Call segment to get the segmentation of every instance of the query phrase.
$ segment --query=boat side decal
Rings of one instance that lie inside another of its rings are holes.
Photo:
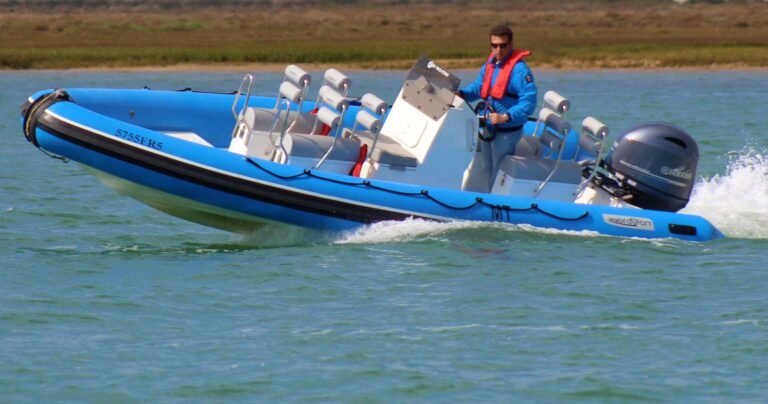
[[[653,220],[646,218],[620,215],[606,214],[602,214],[605,223],[615,226],[640,230],[653,231],[655,227]]]
[[[118,128],[115,132],[116,136],[129,141],[157,150],[162,150],[163,146],[162,142],[159,142],[137,134],[131,132],[127,130]]]

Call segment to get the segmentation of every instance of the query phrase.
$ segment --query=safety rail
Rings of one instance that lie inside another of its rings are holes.
[[[344,74],[333,68],[328,68],[324,74],[322,84],[315,103],[315,108],[319,109],[324,99],[324,91],[330,94],[332,89],[336,95],[332,95],[333,99],[340,98],[346,100],[351,84],[350,79]],[[317,115],[310,133],[315,133],[320,123]]]
[[[333,142],[327,151],[313,168],[317,169],[324,163],[335,147],[338,140],[341,136],[339,133],[334,133],[334,131],[338,132],[338,129],[342,124],[349,105],[349,102],[345,96],[341,94],[335,89],[325,84],[319,91],[319,98],[325,105],[320,106],[317,113],[317,120],[331,128],[329,135],[333,135]]]
[[[579,138],[579,147],[595,155],[594,164],[590,174],[573,195],[577,198],[598,174],[611,178],[612,174],[601,167],[604,158],[606,154],[605,149],[609,134],[609,128],[599,120],[591,116],[587,116],[582,122],[582,131]]]
[[[546,123],[540,140],[546,144],[552,152],[556,152],[555,164],[549,174],[539,185],[534,191],[534,198],[538,195],[544,187],[551,179],[559,168],[561,161],[566,138],[571,130],[571,125],[555,112],[545,106],[539,113],[539,120]]]
[[[236,123],[233,129],[232,138],[236,136],[241,123],[244,123],[248,130],[247,133],[249,135],[253,128],[244,120],[245,114],[244,112],[248,106],[254,82],[254,76],[250,74],[246,74],[242,80],[234,99],[231,109],[233,116],[235,119]],[[236,109],[241,96],[243,92],[243,88],[247,81],[248,83],[248,87],[246,93],[246,97],[242,107],[239,112]]]
[[[542,110],[546,109],[553,112],[563,119],[565,119],[566,114],[570,109],[570,102],[567,98],[552,90],[548,90],[543,97],[543,105],[541,109],[533,132],[534,136],[538,136],[538,132],[541,121]]]
[[[268,135],[273,144],[277,143],[276,145],[281,152],[282,152],[285,157],[288,153],[284,146],[284,139],[286,131],[286,127],[289,116],[291,101],[287,99],[281,99],[279,98],[276,106],[276,110],[274,118],[269,130]],[[281,106],[285,105],[286,113],[283,122],[283,129],[280,134],[276,142],[273,136],[276,127],[280,117]]]

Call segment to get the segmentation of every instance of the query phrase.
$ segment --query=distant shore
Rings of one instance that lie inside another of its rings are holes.
[[[128,72],[132,73],[151,72],[180,72],[221,73],[282,72],[289,63],[270,63],[266,64],[249,64],[245,65],[223,64],[184,64],[161,66],[122,67],[107,67],[101,66],[77,67],[62,69],[0,69],[0,75],[4,72],[31,71],[58,71],[81,72]],[[701,72],[714,71],[768,72],[768,66],[746,66],[734,64],[729,65],[691,66],[667,67],[614,67],[610,68],[600,67],[559,67],[531,64],[532,69],[536,72],[559,71],[574,71],[593,72],[608,71],[638,71],[642,72],[655,71]],[[307,71],[321,71],[332,67],[348,72],[380,70],[381,71],[398,71],[407,70],[410,66],[382,68],[343,64],[326,64],[308,63],[298,65]],[[444,66],[454,71],[475,71],[481,66],[481,61],[474,65],[460,66]],[[441,63],[440,59],[435,61]]]
[[[12,11],[0,13],[0,70],[78,69],[167,70],[278,70],[290,63],[306,66],[339,66],[348,69],[408,69],[420,55],[427,55],[450,69],[477,68],[487,54],[488,28],[502,21],[514,27],[516,47],[531,49],[534,54],[527,59],[534,68],[575,70],[594,69],[768,69],[768,2],[678,5],[672,2],[576,1],[549,7],[515,0],[504,2],[452,3],[436,6],[428,4],[367,5],[363,4],[294,7],[290,6],[251,6],[240,9],[180,9],[168,14],[138,10],[80,9],[49,11]]]

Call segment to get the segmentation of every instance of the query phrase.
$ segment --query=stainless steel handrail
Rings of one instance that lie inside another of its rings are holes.
[[[234,137],[237,133],[241,123],[243,123],[245,114],[244,112],[248,106],[254,82],[254,76],[250,74],[246,74],[243,78],[234,99],[231,110],[236,123],[233,130],[232,137]],[[243,88],[247,83],[248,85],[245,101],[239,112],[237,110],[238,103],[243,92]],[[245,125],[248,130],[247,135],[249,135],[253,128],[245,121]]]

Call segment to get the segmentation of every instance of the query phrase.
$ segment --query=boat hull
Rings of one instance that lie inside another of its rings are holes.
[[[169,103],[181,111],[193,111],[202,102],[224,114],[231,106],[233,96],[214,94],[154,91],[116,90],[96,94],[87,90],[74,90],[46,105],[41,100],[51,91],[34,94],[25,110],[22,122],[28,139],[41,149],[84,165],[107,185],[150,206],[184,219],[229,231],[244,233],[256,231],[264,223],[276,222],[331,232],[345,231],[375,222],[413,218],[442,221],[457,220],[498,222],[574,231],[588,231],[615,236],[653,238],[676,238],[699,241],[719,238],[723,235],[706,220],[698,216],[648,210],[577,204],[568,202],[470,192],[361,178],[286,165],[236,154],[223,147],[230,135],[235,119],[223,120],[219,130],[207,128],[202,131],[207,144],[200,144],[169,135],[169,129],[146,127],[142,120],[130,118],[151,110],[153,114],[164,114],[171,130],[188,131],[196,128],[173,126],[169,117],[175,112],[161,107]],[[130,99],[121,106],[92,106],[107,104],[109,97]],[[255,100],[266,105],[270,100]]]

